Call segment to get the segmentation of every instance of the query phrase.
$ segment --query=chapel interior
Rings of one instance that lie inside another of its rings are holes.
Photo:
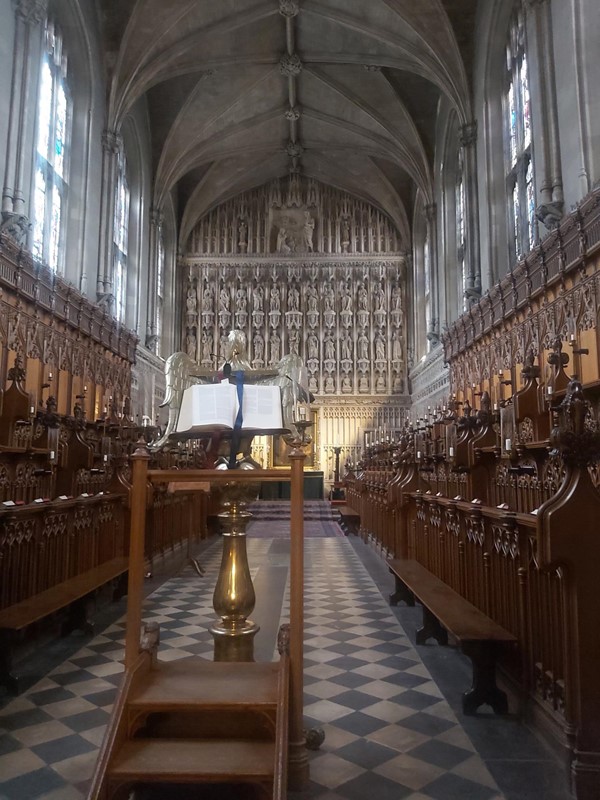
[[[600,15],[594,0],[5,0],[0,5],[0,185],[0,800],[81,800],[254,797],[343,800],[368,796],[417,800],[597,800],[600,796],[600,599],[597,591],[600,557]],[[241,405],[251,383],[278,385],[284,421],[244,431]],[[180,421],[183,396],[223,380],[236,383],[228,425],[200,403],[194,428]]]

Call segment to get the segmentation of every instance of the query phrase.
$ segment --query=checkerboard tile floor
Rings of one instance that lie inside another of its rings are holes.
[[[357,800],[374,795],[380,800],[452,800],[459,797],[474,800],[498,800],[502,794],[348,540],[336,537],[306,540],[305,625],[305,714],[307,727],[322,727],[327,738],[319,751],[310,753],[310,783],[306,790],[292,796],[304,800]],[[124,625],[123,619],[108,627],[42,681],[0,710],[0,800],[80,800],[84,797],[121,673]],[[144,617],[160,623],[161,635],[160,659],[173,660],[192,655],[211,659],[213,648],[208,628],[213,619],[212,596],[220,561],[220,542],[214,541],[201,556],[207,575],[202,579],[189,567],[157,589],[147,601]],[[248,552],[253,578],[285,564],[281,541],[248,538]],[[269,604],[282,608],[281,620],[286,620],[289,606],[287,588]],[[275,641],[267,645],[274,653]]]

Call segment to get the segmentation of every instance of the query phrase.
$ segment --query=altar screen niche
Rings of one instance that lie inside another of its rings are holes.
[[[186,389],[183,395],[176,433],[227,430],[234,429],[239,410],[238,387],[228,381],[217,384],[197,384]],[[281,391],[279,386],[245,384],[243,388],[242,401],[242,429],[263,430],[283,430]]]

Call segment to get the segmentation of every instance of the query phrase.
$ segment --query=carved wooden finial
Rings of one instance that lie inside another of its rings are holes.
[[[23,365],[23,358],[21,354],[17,352],[15,359],[14,366],[9,370],[7,375],[8,379],[14,383],[20,384],[24,383],[26,376],[26,372]]]
[[[551,440],[554,446],[554,453],[559,454],[567,465],[584,469],[590,465],[600,461],[600,432],[593,429],[588,416],[590,405],[584,396],[582,383],[573,378],[569,383],[565,397],[558,409],[558,423],[551,433]]]
[[[532,381],[539,378],[541,373],[540,368],[535,363],[535,355],[531,350],[525,358],[524,366],[522,370],[522,376],[525,381]]]
[[[277,643],[277,648],[280,655],[284,654],[289,655],[290,643],[290,627],[289,622],[281,625],[278,632]]]

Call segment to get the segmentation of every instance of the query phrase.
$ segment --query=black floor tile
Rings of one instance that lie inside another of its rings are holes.
[[[47,763],[50,764],[69,758],[89,752],[96,749],[95,745],[78,735],[75,734],[31,747],[32,751]]]
[[[413,790],[385,778],[372,772],[368,772],[338,787],[336,791],[342,796],[348,800],[365,800],[368,798],[377,798],[377,800],[401,800],[413,793]]]
[[[48,767],[33,771],[19,777],[0,784],[0,798],[8,800],[32,800],[50,792],[61,788],[67,785],[63,778],[56,773],[55,771]]]

